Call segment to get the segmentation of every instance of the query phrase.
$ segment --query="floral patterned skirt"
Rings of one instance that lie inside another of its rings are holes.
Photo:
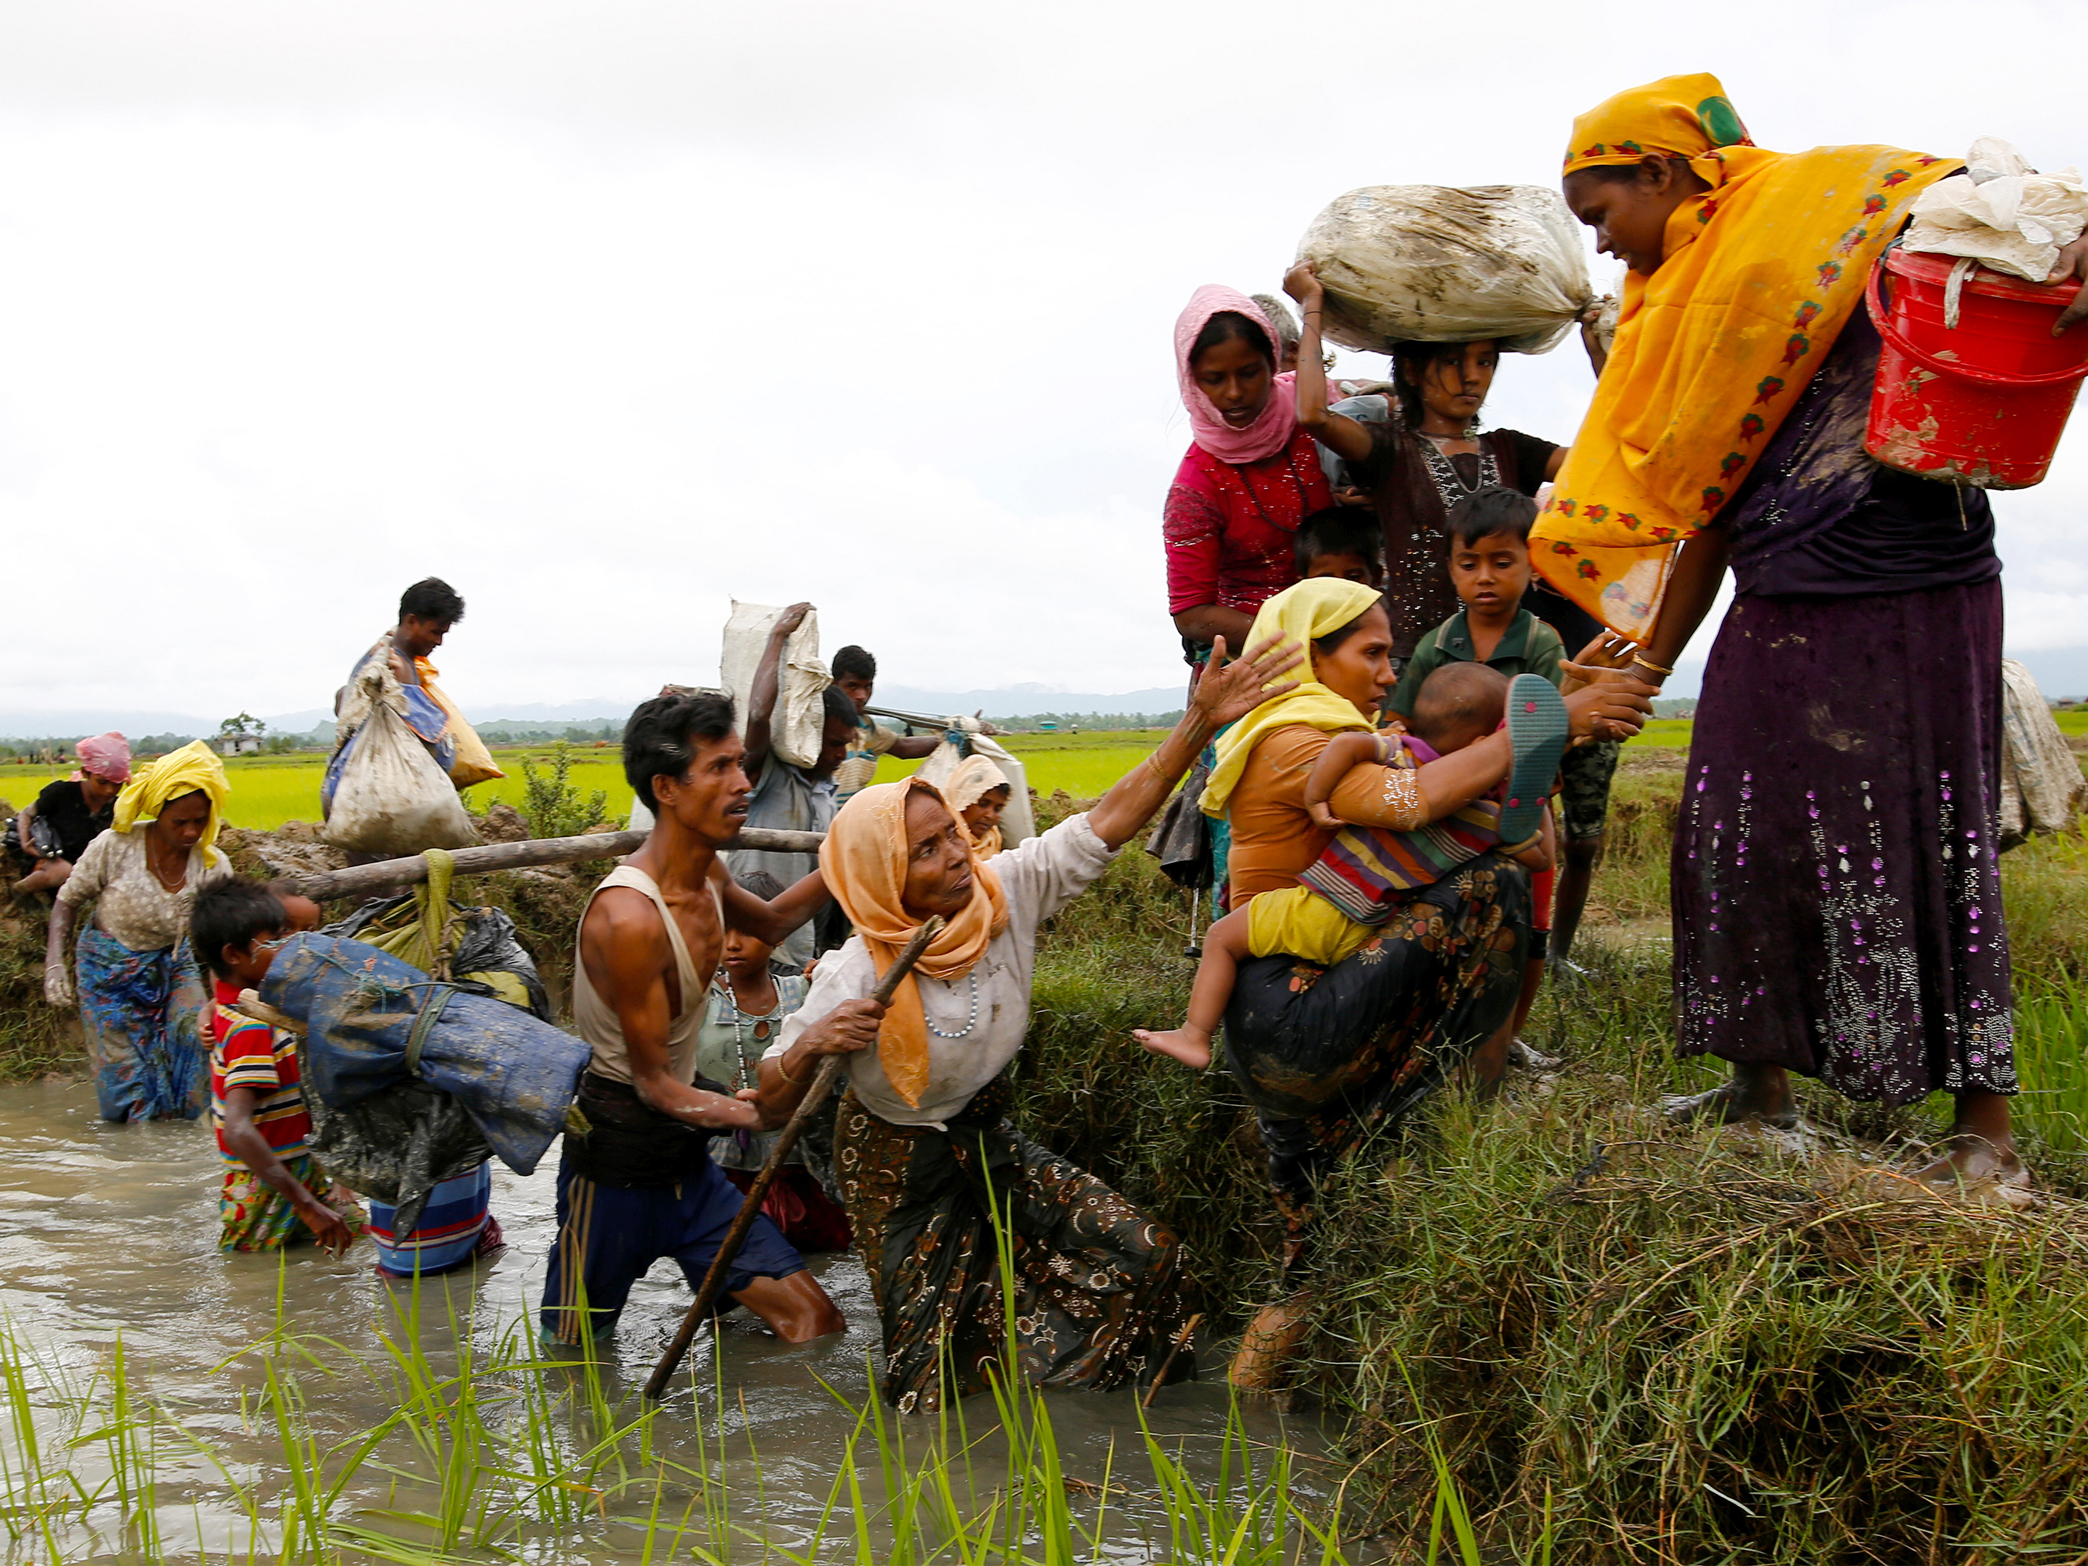
[[[2001,587],[1989,583],[1856,598],[1738,595],[1722,625],[1705,671],[1672,857],[1675,989],[1680,1052],[1779,1067],[1818,1078],[1849,1098],[1903,1105],[1936,1090],[2015,1093],[2011,975],[1994,822],[2001,770]]]
[[[310,1241],[312,1237],[288,1199],[243,1165],[225,1169],[220,1194],[220,1251],[266,1252]],[[282,1161],[287,1171],[342,1218],[352,1232],[360,1236],[366,1226],[365,1212],[326,1173],[313,1156],[306,1152]]]
[[[983,1390],[1004,1361],[1011,1314],[1017,1372],[1030,1383],[1105,1389],[1158,1370],[1183,1324],[1177,1239],[1099,1181],[1019,1134],[1003,1117],[1012,1095],[1004,1078],[989,1084],[945,1130],[891,1124],[864,1109],[851,1091],[842,1101],[836,1123],[835,1170],[878,1305],[883,1332],[882,1394],[903,1412],[938,1409],[952,1392],[959,1397]],[[1003,1295],[1003,1244],[1016,1294],[1011,1310]]]
[[[76,941],[77,991],[81,1018],[102,1118],[113,1122],[200,1117],[209,1100],[209,1058],[202,1034],[202,1017],[210,997],[186,939],[168,949],[135,952],[92,924],[82,929]]]
[[[1520,987],[1530,935],[1529,879],[1519,868],[1489,852],[1418,894],[1368,944],[1329,969],[1283,955],[1242,962],[1223,1026],[1226,1063],[1257,1109],[1277,1203],[1289,1232],[1287,1264],[1296,1265],[1309,1231],[1313,1197],[1326,1167],[1373,1132],[1400,1122],[1511,1017]]]

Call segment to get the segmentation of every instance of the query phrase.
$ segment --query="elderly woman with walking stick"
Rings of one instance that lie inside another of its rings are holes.
[[[836,816],[821,854],[821,871],[857,933],[821,963],[806,1000],[762,1060],[760,1109],[777,1124],[798,1104],[824,1055],[845,1055],[849,1085],[836,1117],[835,1170],[880,1312],[880,1390],[900,1410],[932,1409],[979,1389],[1010,1350],[1022,1376],[1035,1383],[1104,1389],[1157,1371],[1183,1326],[1177,1238],[1094,1178],[1021,1135],[1006,1119],[1011,1094],[1003,1073],[1025,1041],[1038,926],[1101,876],[1115,853],[1147,824],[1216,731],[1293,684],[1288,675],[1304,651],[1271,638],[1228,665],[1221,636],[1186,714],[1164,743],[1087,811],[984,863],[942,791],[918,779],[863,789]],[[886,1005],[869,998],[912,934],[933,915],[946,921]],[[1018,1298],[1002,1299],[1003,1245]]]

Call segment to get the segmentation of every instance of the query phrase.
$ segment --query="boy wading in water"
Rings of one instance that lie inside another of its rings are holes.
[[[751,1098],[696,1084],[699,1035],[728,923],[773,944],[807,920],[827,897],[816,871],[770,904],[728,878],[717,853],[745,824],[749,786],[730,699],[716,693],[667,694],[639,706],[625,731],[626,776],[657,817],[646,844],[600,883],[581,919],[574,979],[574,1028],[594,1049],[578,1098],[592,1131],[565,1139],[558,1177],[557,1228],[540,1320],[546,1339],[571,1346],[607,1338],[636,1281],[659,1259],[673,1257],[692,1288],[699,1286],[742,1199],[707,1153],[713,1132],[765,1129]],[[800,1342],[845,1329],[839,1312],[770,1219],[758,1218],[734,1261],[725,1291],[787,1341]]]
[[[363,1215],[346,1189],[334,1185],[306,1147],[313,1127],[302,1093],[296,1037],[233,1010],[242,990],[260,987],[283,940],[300,929],[317,928],[318,908],[303,897],[286,898],[255,882],[230,878],[199,891],[191,915],[191,945],[208,964],[214,979],[214,1000],[209,1016],[214,1130],[226,1168],[220,1195],[221,1251],[269,1251],[299,1243],[307,1234],[334,1257],[344,1253],[364,1227]]]

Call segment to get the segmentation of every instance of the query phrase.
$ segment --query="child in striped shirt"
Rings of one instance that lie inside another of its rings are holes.
[[[191,944],[213,972],[214,1000],[209,1013],[213,1128],[225,1168],[220,1196],[221,1251],[272,1251],[313,1238],[332,1256],[341,1256],[362,1230],[364,1219],[351,1194],[328,1179],[307,1146],[313,1128],[302,1092],[296,1037],[233,1010],[243,989],[259,988],[279,947],[301,922],[275,891],[251,880],[225,879],[197,894],[191,916]]]

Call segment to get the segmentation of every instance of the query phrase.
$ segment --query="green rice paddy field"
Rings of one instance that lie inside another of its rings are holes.
[[[1047,797],[1058,789],[1075,798],[1095,798],[1160,743],[1165,730],[1134,730],[1073,734],[1029,734],[1006,736],[1003,742],[1023,760],[1032,787]],[[291,819],[317,820],[322,757],[309,753],[288,756],[237,758],[226,763],[233,784],[228,819],[239,827],[270,830]],[[584,792],[604,791],[607,816],[621,820],[628,812],[633,793],[624,781],[616,747],[606,744],[576,748],[569,781]],[[466,799],[476,811],[499,799],[520,807],[524,798],[523,759],[547,770],[550,746],[496,748],[496,757],[511,776],[502,781],[470,789]],[[18,806],[29,802],[44,785],[70,769],[0,763],[0,800]],[[1691,719],[1655,719],[1634,744],[1664,748],[1685,748],[1690,741]],[[2061,728],[2070,734],[2088,734],[2088,710],[2057,713]],[[884,760],[877,779],[885,782],[913,771],[916,764]]]
[[[1007,744],[1023,759],[1032,786],[1047,796],[1060,789],[1077,798],[1094,798],[1151,751],[1164,736],[1164,730],[1007,736]],[[290,820],[318,820],[323,758],[314,752],[284,756],[235,758],[226,763],[232,787],[227,814],[230,825],[269,831]],[[623,778],[619,753],[612,744],[576,747],[569,782],[584,793],[600,790],[606,795],[605,815],[621,821],[628,813],[633,793]],[[474,786],[465,796],[472,809],[481,811],[497,799],[521,807],[524,797],[523,760],[548,773],[550,746],[495,748],[496,760],[510,775],[499,782]],[[69,768],[0,763],[0,800],[16,806],[27,804],[46,783],[69,773]],[[885,782],[911,772],[917,764],[884,760],[878,779]]]

